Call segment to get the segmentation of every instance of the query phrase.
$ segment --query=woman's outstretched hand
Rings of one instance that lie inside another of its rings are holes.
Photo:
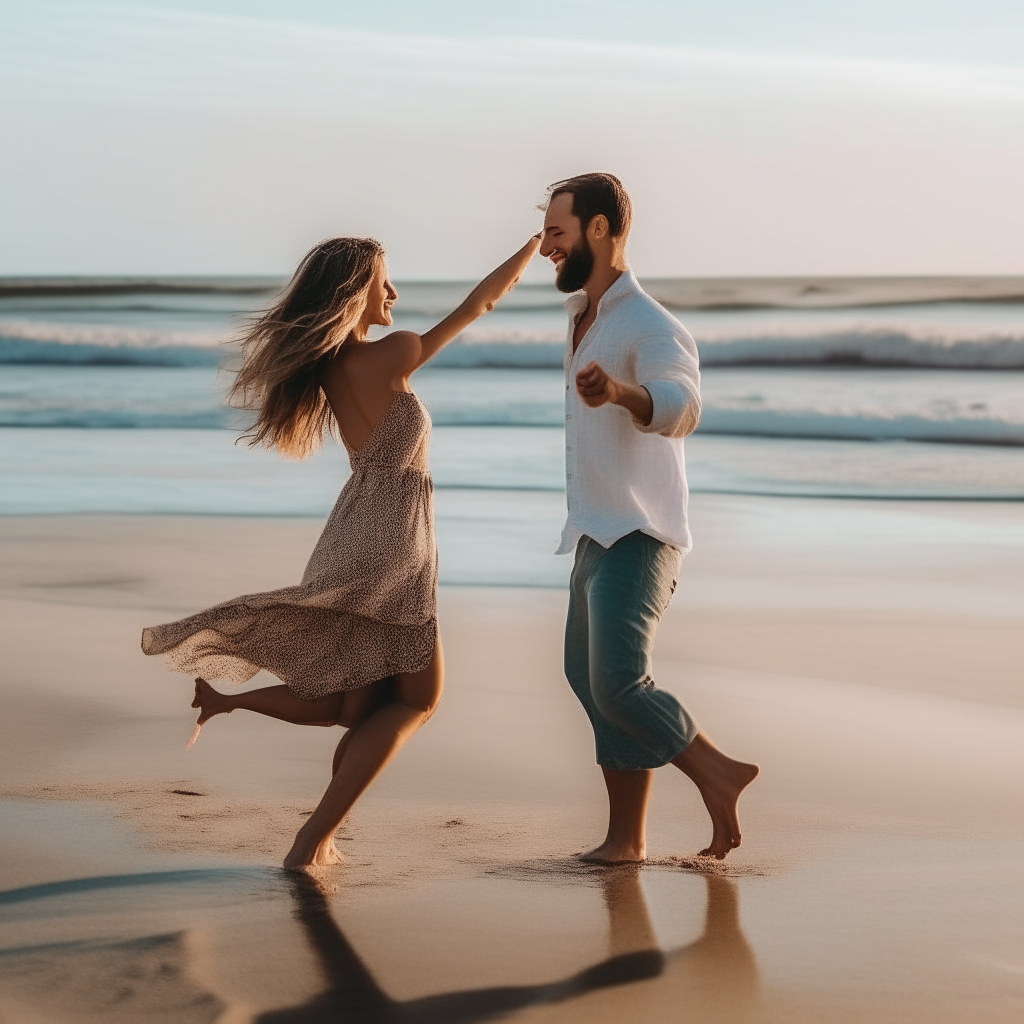
[[[422,353],[418,365],[427,361],[444,345],[481,316],[492,310],[501,298],[512,290],[540,246],[541,236],[536,233],[516,253],[488,275],[476,286],[458,308],[436,326],[421,336]]]
[[[470,295],[464,304],[470,303],[474,296],[479,292],[484,305],[483,312],[490,312],[501,298],[515,287],[523,271],[539,249],[541,236],[538,234],[531,237],[517,253],[484,279]]]

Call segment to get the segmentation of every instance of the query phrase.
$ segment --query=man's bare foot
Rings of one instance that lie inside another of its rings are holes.
[[[216,691],[213,687],[202,678],[195,678],[195,695],[191,707],[200,709],[200,714],[197,721],[197,726],[201,726],[212,717],[221,713],[230,713],[234,708],[229,697]]]
[[[740,846],[742,840],[737,811],[738,800],[742,792],[758,775],[760,769],[757,765],[730,760],[729,769],[724,774],[728,777],[699,788],[706,807],[712,819],[713,833],[711,844],[700,852],[700,856],[710,856],[723,860],[729,851]]]
[[[737,811],[738,800],[744,789],[758,776],[758,765],[733,760],[716,748],[701,732],[690,745],[673,763],[688,775],[697,786],[712,820],[713,832],[711,844],[700,852],[700,856],[710,856],[722,860],[731,850],[740,846],[742,840]]]
[[[341,864],[344,860],[335,847],[333,834],[317,842],[304,835],[304,826],[297,834],[291,849],[284,859],[283,865],[286,869],[299,870],[308,867],[326,867]]]
[[[591,851],[577,855],[580,860],[591,863],[612,865],[617,864],[643,862],[646,858],[645,849],[628,843],[616,842],[607,839],[603,844]]]

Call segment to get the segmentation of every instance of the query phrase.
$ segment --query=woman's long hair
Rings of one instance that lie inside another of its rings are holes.
[[[342,347],[364,311],[367,289],[384,255],[384,249],[375,239],[342,237],[325,240],[313,248],[301,262],[283,296],[271,308],[254,320],[241,338],[244,361],[229,392],[229,403],[235,407],[258,410],[256,421],[242,437],[251,446],[260,445],[276,448],[282,455],[302,460],[321,446],[325,428],[333,427],[333,415],[321,387],[322,372]]]

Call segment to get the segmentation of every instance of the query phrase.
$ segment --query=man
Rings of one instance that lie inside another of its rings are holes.
[[[687,493],[682,439],[697,427],[700,417],[699,366],[695,343],[682,325],[642,289],[626,263],[625,248],[631,220],[631,200],[618,179],[607,173],[591,173],[560,181],[549,188],[540,253],[555,262],[557,288],[571,294],[564,304],[570,318],[565,359],[566,480],[568,513],[559,553],[575,552],[565,637],[565,673],[594,728],[598,764],[602,767],[609,800],[609,827],[604,843],[583,857],[601,863],[644,860],[645,826],[653,769],[671,762],[698,786],[713,825],[712,843],[701,853],[721,859],[741,842],[736,806],[742,790],[758,775],[758,766],[729,759],[710,742],[674,696],[654,686],[649,665],[656,627],[674,591],[682,558],[692,545],[686,519]]]

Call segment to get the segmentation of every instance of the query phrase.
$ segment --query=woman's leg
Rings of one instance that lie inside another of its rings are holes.
[[[395,680],[390,677],[368,686],[344,693],[339,723],[347,729],[336,747],[332,762],[331,776],[336,775],[338,771],[354,727],[362,722],[391,699]]]
[[[395,677],[392,699],[349,730],[344,740],[344,747],[335,758],[337,769],[331,782],[316,809],[299,831],[284,864],[288,868],[331,864],[340,860],[333,842],[334,833],[358,798],[420,726],[432,716],[441,698],[444,676],[441,642],[438,636],[434,657],[427,668],[417,673],[400,674]]]
[[[201,677],[195,680],[195,696],[192,706],[201,709],[197,724],[201,725],[217,714],[229,713],[237,709],[244,709],[295,724],[329,726],[338,724],[343,712],[343,701],[346,694],[337,693],[315,700],[305,700],[298,697],[284,685],[269,686],[237,694],[226,694],[218,692]]]

